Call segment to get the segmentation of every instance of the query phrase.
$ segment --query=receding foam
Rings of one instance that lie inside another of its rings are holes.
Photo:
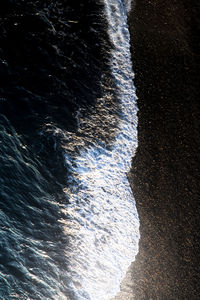
[[[134,198],[126,175],[131,167],[131,162],[137,147],[137,110],[135,90],[133,83],[133,75],[130,53],[130,40],[127,22],[127,12],[130,8],[131,1],[124,2],[119,0],[105,0],[105,12],[109,26],[109,35],[114,47],[110,62],[113,78],[115,82],[119,109],[118,122],[114,137],[109,147],[102,141],[92,136],[87,137],[87,143],[84,142],[84,138],[81,133],[92,128],[98,130],[99,118],[106,119],[101,128],[102,133],[107,131],[108,126],[112,125],[112,118],[109,111],[104,105],[104,99],[98,99],[96,113],[85,119],[79,118],[79,137],[71,135],[71,143],[65,147],[65,160],[69,172],[68,181],[68,186],[65,191],[70,203],[63,207],[65,217],[61,221],[69,238],[69,243],[65,254],[68,260],[69,267],[67,271],[68,281],[67,289],[73,294],[74,299],[83,300],[105,300],[112,299],[120,289],[120,284],[129,266],[133,262],[138,251],[139,234],[139,220]],[[105,121],[110,118],[110,122]],[[76,148],[76,152],[71,150]]]

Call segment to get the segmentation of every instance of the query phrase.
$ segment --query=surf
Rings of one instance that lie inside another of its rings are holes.
[[[127,22],[127,14],[131,6],[130,1],[115,0],[111,1],[104,0],[104,6],[108,24],[109,36],[113,46],[110,61],[110,66],[114,83],[117,101],[113,101],[106,87],[104,96],[98,100],[92,114],[85,117],[80,110],[77,114],[78,122],[78,129],[75,135],[64,131],[63,153],[67,170],[66,187],[64,191],[66,195],[67,204],[62,207],[63,217],[60,221],[68,238],[68,243],[64,253],[68,263],[66,290],[77,300],[105,300],[112,299],[120,289],[120,284],[125,275],[128,268],[138,252],[138,244],[140,236],[139,229],[139,219],[133,194],[127,178],[127,174],[131,167],[131,162],[137,148],[137,98],[133,82],[134,74],[132,70],[130,51],[130,39]],[[112,133],[112,137],[108,143],[105,137],[108,131]]]

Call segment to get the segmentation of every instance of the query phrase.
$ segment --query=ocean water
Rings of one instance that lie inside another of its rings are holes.
[[[28,1],[26,6],[21,3],[10,3],[3,12],[3,30],[0,37],[3,46],[1,50],[2,82],[0,105],[1,110],[0,123],[0,164],[1,168],[0,179],[0,232],[0,295],[2,299],[37,299],[108,300],[113,298],[120,289],[120,284],[138,251],[139,234],[139,219],[134,198],[127,177],[137,146],[137,106],[130,52],[130,39],[127,22],[127,15],[131,8],[131,2],[119,0],[85,1],[68,1],[64,2],[56,1],[48,3],[40,1],[36,4]],[[14,44],[16,53],[11,49]]]

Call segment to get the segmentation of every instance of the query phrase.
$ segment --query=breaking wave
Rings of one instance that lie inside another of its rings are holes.
[[[113,298],[119,290],[121,282],[130,264],[135,258],[138,251],[139,231],[139,220],[133,195],[127,177],[131,165],[131,161],[137,147],[137,110],[135,90],[133,83],[133,74],[131,66],[129,34],[127,23],[127,12],[130,8],[130,2],[126,6],[121,0],[105,1],[105,13],[107,17],[109,26],[109,35],[113,45],[110,63],[113,77],[116,87],[116,96],[119,101],[113,101],[106,90],[103,98],[98,99],[94,113],[88,117],[81,117],[81,110],[77,115],[79,127],[77,134],[63,133],[67,141],[64,147],[65,160],[68,171],[68,186],[65,190],[69,203],[62,210],[65,216],[61,221],[69,238],[69,243],[65,251],[69,267],[68,272],[69,280],[68,288],[76,299],[104,300]],[[112,127],[112,140],[107,144],[103,137]]]

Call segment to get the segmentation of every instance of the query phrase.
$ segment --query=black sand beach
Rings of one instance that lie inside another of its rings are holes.
[[[111,103],[117,92],[113,75],[110,69],[110,60],[113,48],[108,31],[108,21],[105,15],[105,1],[89,0],[45,1],[1,0],[0,7],[0,209],[0,299],[84,299],[73,295],[86,287],[82,278],[89,276],[85,270],[80,277],[73,268],[82,262],[82,249],[92,253],[90,245],[104,245],[107,238],[107,228],[103,228],[106,234],[89,244],[85,243],[84,237],[71,233],[71,227],[64,222],[75,219],[67,212],[72,190],[79,191],[79,181],[71,180],[77,157],[84,162],[79,154],[81,148],[80,137],[87,141],[86,146],[101,148],[103,143],[95,142],[115,132],[109,117],[106,124],[108,129],[100,135],[81,129],[77,143],[73,139],[80,127],[80,113],[83,118],[92,114],[96,101],[107,93]],[[136,201],[141,224],[140,249],[132,268],[132,279],[128,278],[129,289],[119,300],[166,300],[191,300],[200,299],[199,276],[199,237],[200,189],[199,185],[200,132],[199,76],[198,72],[200,23],[198,18],[200,1],[194,0],[135,0],[136,3],[129,19],[131,38],[133,67],[139,107],[138,148],[129,177]],[[88,216],[102,213],[101,204],[96,207],[91,204],[91,210],[87,210],[83,220],[84,227],[88,222]],[[75,241],[80,241],[84,246],[76,257],[75,245],[67,255],[69,238]],[[82,290],[85,299],[97,299],[94,279],[88,288],[94,287],[94,291]],[[101,127],[99,122],[92,117],[94,130]],[[87,264],[93,266],[93,256],[88,258]],[[73,142],[72,146],[67,153],[65,146]],[[113,228],[118,225],[114,218]],[[113,13],[117,2],[113,3]],[[84,206],[81,201],[80,212]],[[88,296],[91,291],[93,298]]]
[[[200,192],[199,180],[200,142],[199,124],[200,120],[199,87],[199,76],[198,72],[199,58],[199,35],[200,23],[198,18],[199,2],[182,0],[176,1],[151,1],[141,0],[136,2],[135,8],[130,17],[130,24],[132,43],[133,68],[135,73],[135,83],[137,90],[139,113],[139,145],[137,154],[133,161],[133,167],[130,179],[136,200],[141,223],[141,231],[140,250],[133,267],[133,293],[136,300],[147,299],[199,299],[200,292],[199,279],[199,220],[200,206],[199,202]]]

